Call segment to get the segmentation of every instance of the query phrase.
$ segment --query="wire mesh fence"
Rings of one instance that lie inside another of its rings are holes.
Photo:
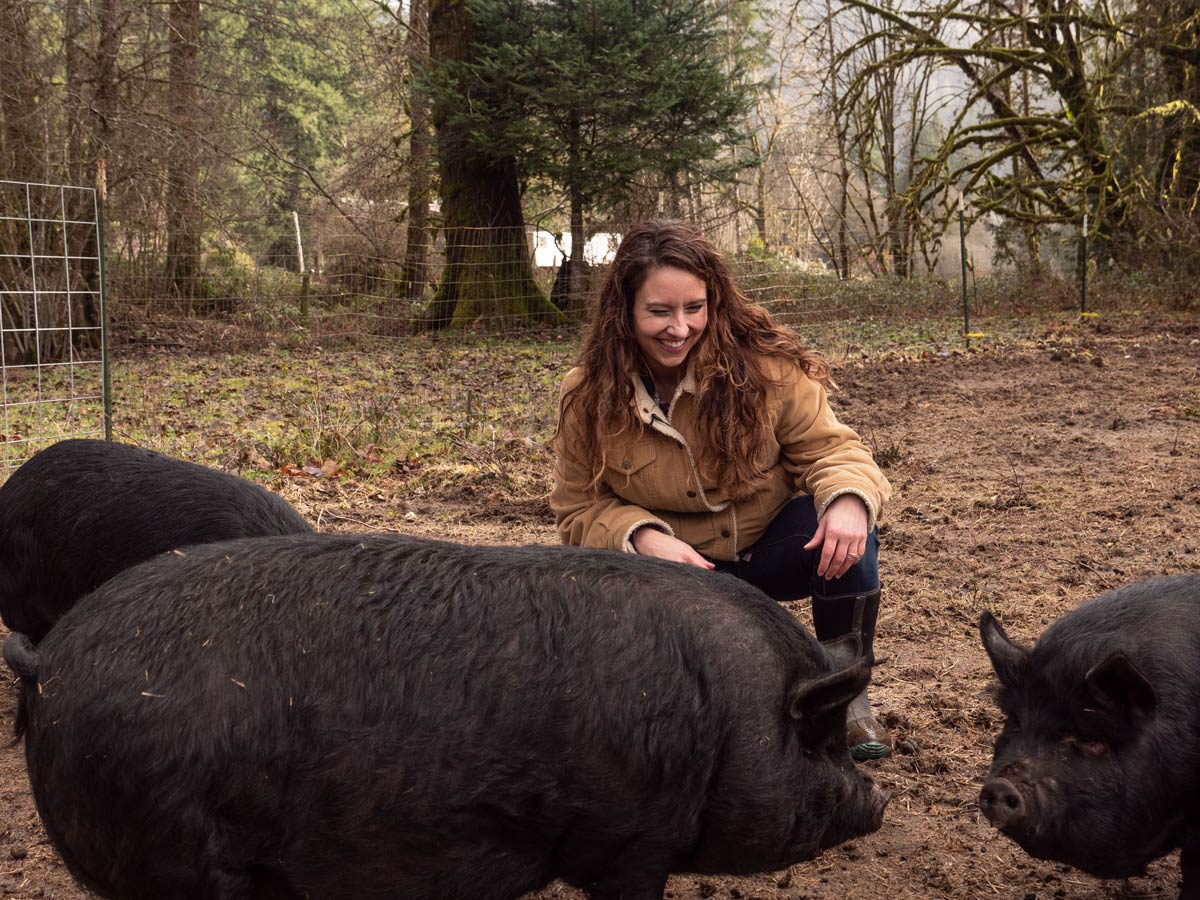
[[[0,411],[3,415],[0,466],[8,469],[27,459],[39,446],[61,437],[103,434],[105,420],[103,331],[104,309],[100,220],[96,191],[90,188],[0,180]]]
[[[217,323],[215,343],[314,339],[355,336],[396,336],[448,330],[462,336],[520,334],[532,327],[583,325],[586,308],[627,225],[611,224],[589,228],[579,267],[571,272],[570,233],[548,228],[431,230],[414,237],[396,220],[357,217],[352,226],[325,218],[301,223],[302,240],[297,242],[289,216],[223,222],[219,232],[207,231],[197,262],[181,267],[164,258],[162,242],[148,242],[113,223],[108,286],[116,313],[115,334],[124,345],[170,343],[207,320]],[[982,313],[1020,313],[1029,298],[1001,296],[1006,276],[1028,273],[1028,248],[1013,249],[1013,239],[996,223],[978,221],[969,228],[963,249],[955,225],[930,246],[908,248],[904,269],[916,277],[890,277],[900,267],[893,248],[882,242],[857,241],[844,263],[835,263],[829,241],[817,237],[766,244],[751,230],[720,223],[709,232],[729,257],[743,290],[786,322],[797,327],[863,317],[944,319],[951,336],[962,321],[960,262],[966,260],[969,298]],[[1077,291],[1079,229],[1065,229],[1038,236],[1038,267],[1065,292]]]

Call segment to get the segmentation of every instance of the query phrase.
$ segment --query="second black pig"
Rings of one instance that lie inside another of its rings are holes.
[[[243,478],[127,444],[89,439],[69,439],[42,450],[16,470],[0,488],[0,618],[9,629],[39,641],[78,599],[122,570],[159,553],[184,546],[241,537],[277,535],[312,531],[306,520],[281,497]]]
[[[999,682],[998,702],[1006,720],[979,803],[986,818],[1033,856],[1063,862],[1100,877],[1123,877],[1140,873],[1148,862],[1182,847],[1183,897],[1200,897],[1200,689],[1200,576],[1189,575],[1137,583],[1097,597],[1052,624],[1029,649],[1013,642],[989,613],[979,623],[983,641]]]

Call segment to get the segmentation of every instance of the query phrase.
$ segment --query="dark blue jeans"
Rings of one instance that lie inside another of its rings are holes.
[[[878,565],[878,539],[877,528],[868,535],[863,557],[840,578],[829,580],[816,575],[822,548],[803,549],[816,532],[818,522],[813,497],[802,494],[788,502],[756,542],[741,552],[736,562],[716,561],[716,571],[729,573],[757,587],[778,601],[788,601],[811,596],[814,627],[818,640],[828,640],[853,631],[855,598],[865,596],[871,598],[862,613],[861,633],[864,653],[873,660],[873,642],[880,584]]]

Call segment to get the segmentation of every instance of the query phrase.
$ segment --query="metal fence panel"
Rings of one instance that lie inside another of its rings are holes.
[[[95,188],[0,180],[0,429],[0,469],[13,469],[42,447],[64,437],[104,436],[108,395],[105,389],[105,326],[103,284],[103,241],[100,205]]]

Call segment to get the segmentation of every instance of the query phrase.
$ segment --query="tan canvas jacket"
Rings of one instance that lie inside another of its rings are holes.
[[[635,552],[630,537],[636,528],[651,524],[681,539],[710,559],[732,561],[739,552],[755,542],[789,499],[803,492],[813,495],[819,517],[836,497],[849,492],[863,499],[869,513],[869,529],[874,527],[892,489],[856,433],[838,421],[828,405],[825,388],[787,360],[768,360],[767,375],[782,384],[769,387],[766,404],[773,434],[763,457],[769,463],[769,475],[748,498],[734,502],[717,483],[702,478],[697,470],[696,383],[690,369],[680,382],[665,416],[636,375],[632,375],[639,415],[646,427],[641,435],[619,435],[608,448],[598,497],[587,490],[592,467],[572,452],[580,445],[583,425],[576,407],[561,420],[551,502],[562,543]],[[567,374],[560,392],[560,401],[584,376],[578,367]]]

